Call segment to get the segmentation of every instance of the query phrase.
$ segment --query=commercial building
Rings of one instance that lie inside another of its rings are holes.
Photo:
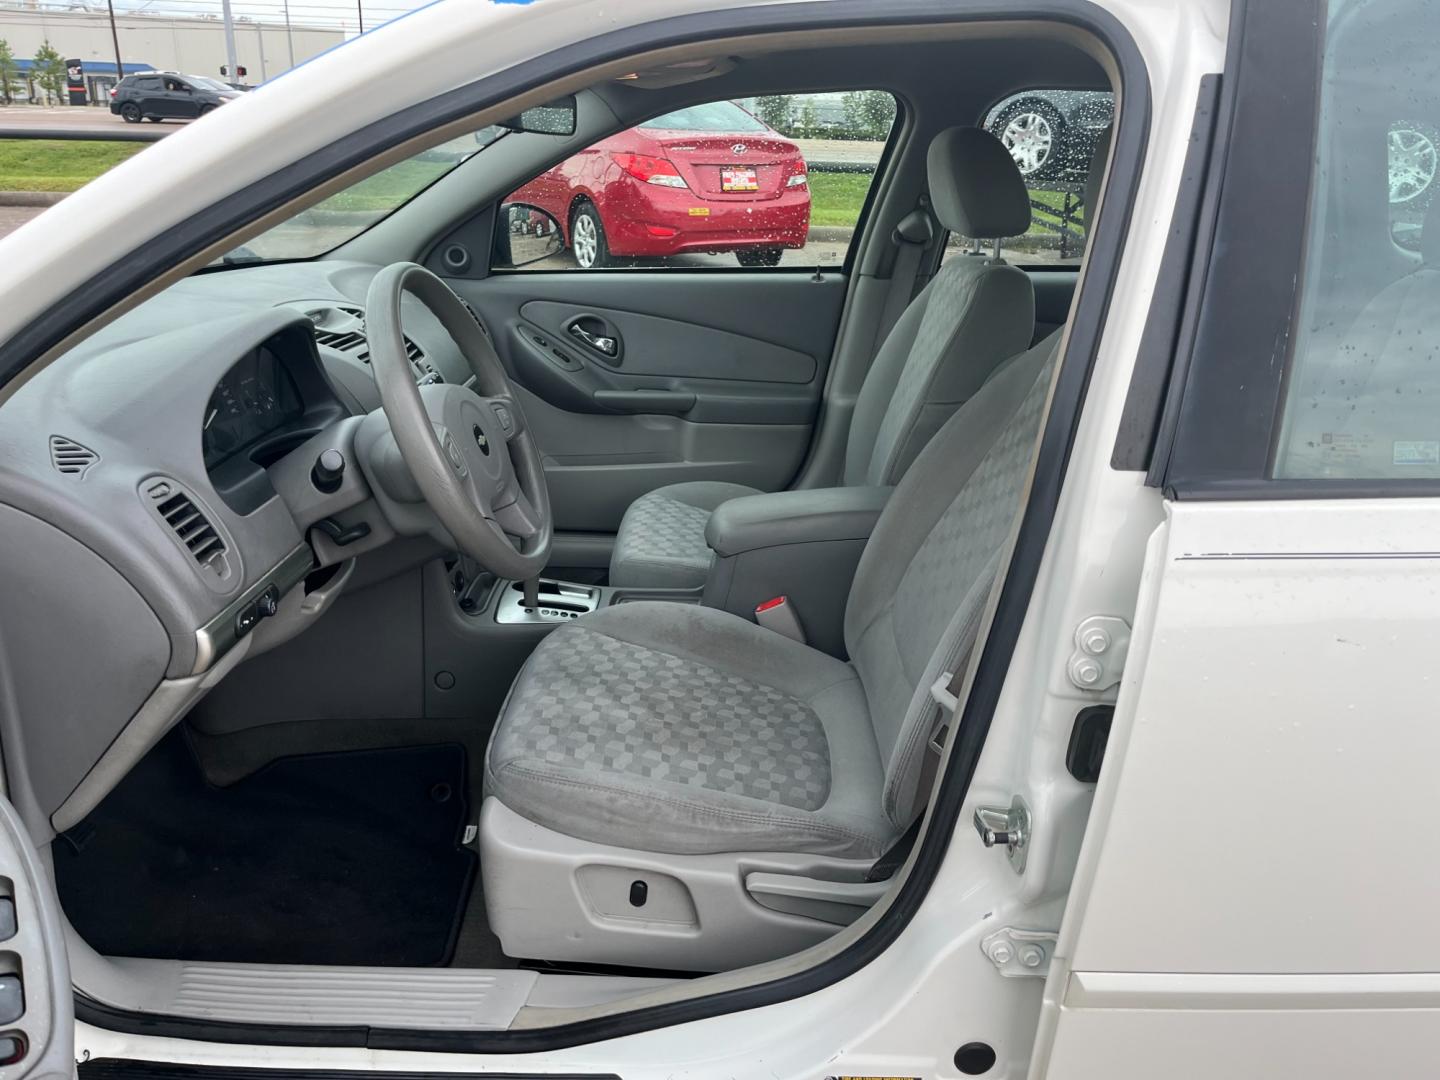
[[[7,41],[21,71],[21,86],[12,86],[12,97],[25,101],[39,90],[28,76],[32,58],[46,41],[65,59],[81,61],[90,101],[100,103],[108,100],[108,89],[116,82],[115,46],[108,14],[103,11],[59,10],[12,4],[0,4],[0,39]],[[217,13],[182,17],[124,13],[117,9],[114,25],[126,74],[139,70],[174,70],[220,78],[228,57],[223,24]],[[247,70],[243,80],[228,74],[227,80],[258,84],[344,41],[345,30],[238,17],[235,21],[237,64]]]

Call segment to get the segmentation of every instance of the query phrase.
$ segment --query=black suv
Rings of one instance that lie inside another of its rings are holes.
[[[168,72],[151,72],[126,76],[111,91],[110,111],[131,123],[139,123],[142,119],[158,122],[167,119],[194,119],[239,96],[241,92],[220,81],[206,77]]]

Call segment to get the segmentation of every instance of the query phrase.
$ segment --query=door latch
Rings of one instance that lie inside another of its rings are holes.
[[[1031,832],[1031,817],[1027,804],[1019,795],[1013,797],[1010,808],[977,807],[974,812],[973,822],[983,845],[988,848],[1003,847],[1015,873],[1023,873],[1026,864],[1027,850]]]

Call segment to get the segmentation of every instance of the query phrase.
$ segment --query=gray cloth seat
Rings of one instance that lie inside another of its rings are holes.
[[[799,852],[870,859],[880,854],[917,814],[924,757],[937,712],[927,689],[942,674],[966,663],[1003,547],[1020,505],[1058,351],[1059,333],[1003,365],[930,441],[896,489],[866,546],[847,603],[844,635],[851,662],[842,662],[721,610],[669,603],[636,603],[605,609],[552,632],[537,648],[512,687],[486,756],[485,793],[524,818],[572,838],[641,851],[686,854],[726,852]]]
[[[965,256],[950,259],[900,316],[879,349],[858,395],[847,443],[842,485],[891,486],[898,482],[936,431],[984,382],[1000,363],[1029,346],[1035,325],[1034,289],[1026,273],[993,257]],[[720,482],[692,482],[662,487],[635,500],[622,519],[610,563],[610,584],[622,586],[692,588],[704,585],[713,557],[703,537],[709,514],[729,499],[760,493],[758,489]],[[997,138],[978,128],[951,128],[933,139],[926,160],[933,212],[947,229],[971,238],[996,238],[1024,234],[1032,223],[1029,195],[1012,157]]]

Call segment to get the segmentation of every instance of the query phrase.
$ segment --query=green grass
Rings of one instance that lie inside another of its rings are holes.
[[[122,142],[41,140],[0,140],[0,190],[55,192],[72,192],[119,163],[144,149],[146,144]]]
[[[389,211],[405,202],[454,167],[454,161],[443,160],[409,160],[400,162],[324,200],[316,206],[316,210],[347,211]]]
[[[145,144],[101,141],[0,140],[0,190],[23,191],[71,192],[141,150]],[[403,161],[319,203],[316,210],[386,212],[403,203],[455,166],[452,160],[439,155],[435,158]],[[810,172],[812,226],[855,226],[873,178],[871,173]],[[1059,192],[1035,191],[1031,196],[1059,210],[1065,197]],[[1048,234],[1038,220],[1030,232],[1038,236]]]
[[[873,178],[873,173],[835,173],[811,172],[808,177],[811,194],[811,226],[855,226]]]

